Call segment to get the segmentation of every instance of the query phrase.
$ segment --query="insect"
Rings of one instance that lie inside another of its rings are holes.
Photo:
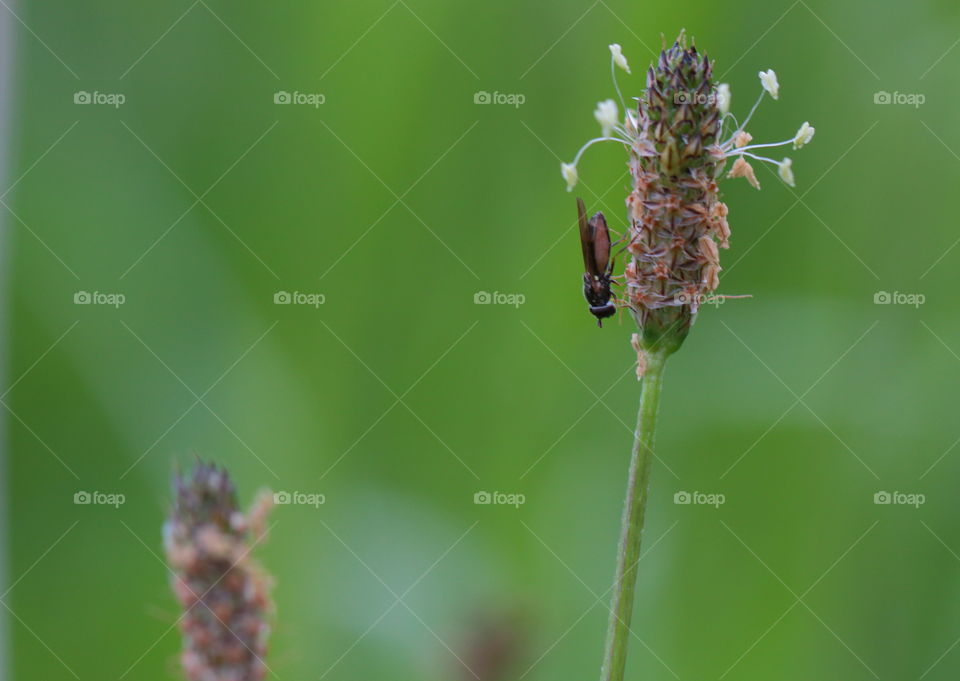
[[[616,314],[616,304],[610,300],[613,296],[611,285],[613,265],[611,261],[611,239],[605,218],[600,211],[588,220],[583,199],[577,198],[578,217],[585,272],[583,276],[584,286],[583,291],[591,313],[597,318],[598,326],[602,327],[602,320]]]

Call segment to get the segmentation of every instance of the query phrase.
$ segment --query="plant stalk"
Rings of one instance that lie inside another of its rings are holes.
[[[624,675],[637,576],[637,571],[653,455],[654,433],[661,391],[663,372],[668,352],[655,350],[647,353],[647,368],[642,380],[640,401],[629,470],[626,496],[623,510],[615,576],[612,592],[609,622],[600,681],[623,681]]]

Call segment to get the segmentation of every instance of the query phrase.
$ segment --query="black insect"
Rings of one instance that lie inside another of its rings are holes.
[[[616,314],[616,304],[610,300],[613,296],[611,285],[613,265],[611,261],[611,241],[609,232],[604,215],[600,211],[588,220],[584,203],[579,197],[577,203],[580,235],[585,271],[583,276],[584,286],[584,296],[589,305],[590,312],[597,318],[598,326],[602,327],[602,320]]]

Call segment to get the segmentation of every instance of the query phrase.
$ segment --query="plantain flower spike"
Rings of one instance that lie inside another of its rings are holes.
[[[777,160],[756,154],[757,149],[790,145],[799,148],[811,140],[815,129],[805,121],[794,137],[781,142],[754,144],[746,128],[766,94],[779,98],[779,83],[773,69],[760,73],[761,89],[758,99],[741,123],[730,111],[730,86],[712,83],[713,63],[681,34],[674,43],[662,51],[658,60],[646,73],[646,86],[634,111],[626,108],[623,122],[604,129],[604,136],[587,141],[570,164],[562,166],[569,186],[582,153],[595,143],[610,140],[623,144],[628,153],[633,187],[626,200],[629,223],[626,248],[630,256],[624,272],[624,291],[618,303],[630,310],[641,331],[634,343],[639,355],[655,350],[670,353],[681,346],[702,304],[715,296],[721,270],[719,252],[729,247],[728,207],[720,200],[718,183],[732,159],[728,177],[744,177],[758,190],[760,186],[750,160],[773,164],[784,183],[794,185],[791,159]],[[618,65],[623,52],[615,45],[611,47],[612,67]],[[614,67],[614,90],[620,95]]]
[[[265,517],[272,503],[270,493],[262,493],[249,514],[238,511],[235,489],[225,469],[198,462],[189,475],[175,475],[173,510],[163,529],[165,550],[173,575],[172,588],[185,613],[180,620],[183,636],[182,664],[187,681],[262,681],[267,669],[263,660],[269,628],[267,620],[272,607],[269,595],[270,579],[247,557],[253,547],[249,541],[251,533],[257,541],[263,537]]]

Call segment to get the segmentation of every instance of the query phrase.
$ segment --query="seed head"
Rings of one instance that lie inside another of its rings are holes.
[[[245,515],[238,510],[235,489],[225,469],[198,462],[189,476],[175,476],[173,510],[164,527],[164,543],[168,561],[173,572],[172,588],[185,613],[180,622],[183,634],[182,664],[188,681],[262,681],[267,667],[263,662],[269,630],[267,617],[271,607],[268,578],[247,556],[253,547],[247,542],[252,529],[256,535],[271,497],[264,493],[252,513]]]
[[[626,201],[628,222],[626,249],[630,256],[624,272],[625,289],[618,305],[629,308],[641,330],[634,342],[640,354],[657,349],[669,353],[681,346],[703,302],[711,298],[720,281],[720,249],[729,248],[728,208],[719,198],[718,183],[730,158],[734,160],[727,177],[744,177],[758,190],[761,186],[748,159],[773,164],[786,185],[795,185],[791,159],[776,160],[756,154],[758,149],[792,144],[797,149],[810,142],[816,130],[805,121],[793,138],[778,143],[754,144],[746,127],[765,95],[779,99],[779,81],[773,69],[760,72],[761,94],[741,124],[730,114],[731,86],[712,82],[713,62],[703,54],[682,33],[646,72],[646,84],[635,111],[626,109],[622,124],[618,121],[615,101],[600,102],[595,113],[604,135],[585,143],[571,163],[560,166],[570,191],[577,181],[577,163],[586,149],[595,143],[610,140],[622,143],[628,150],[632,187]],[[615,90],[620,93],[616,80],[616,66],[629,71],[619,44],[609,45]]]
[[[626,300],[641,330],[640,343],[648,349],[662,343],[668,352],[678,348],[690,327],[702,301],[718,286],[719,267],[718,242],[727,243],[726,206],[719,201],[717,181],[725,159],[719,147],[722,116],[716,90],[711,81],[712,63],[681,36],[647,72],[646,91],[639,101],[639,134],[630,149],[630,168],[634,187],[627,199],[632,267],[626,278]]]

